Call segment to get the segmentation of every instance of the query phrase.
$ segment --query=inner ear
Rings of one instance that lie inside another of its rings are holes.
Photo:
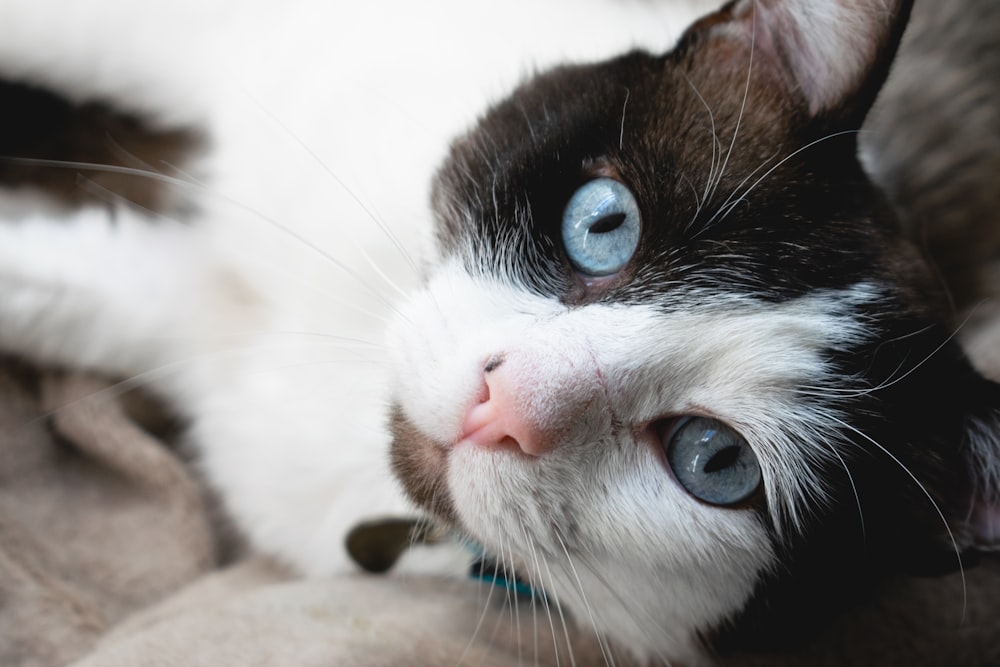
[[[809,117],[830,119],[843,126],[859,126],[888,74],[912,6],[912,0],[858,0],[851,2],[836,0],[737,0],[693,26],[687,37],[700,43],[712,58],[728,58],[732,67],[763,69],[770,83],[776,83],[786,99],[794,101]]]
[[[971,475],[972,486],[968,495],[968,509],[960,527],[962,543],[980,552],[1000,552],[1000,385],[984,380],[985,392],[991,399],[978,413],[969,417],[964,452]]]
[[[973,564],[981,555],[991,553],[1000,554],[1000,385],[982,377],[969,367],[969,384],[965,387],[953,387],[954,395],[951,400],[962,403],[964,408],[962,441],[958,443],[958,457],[951,462],[963,468],[951,477],[956,486],[946,491],[946,498],[940,509],[947,514],[950,534],[937,536],[934,541],[938,547],[925,549],[924,565],[908,568],[912,573],[921,574],[921,569],[934,570],[939,567],[944,571],[957,565],[956,550],[962,554],[963,565]]]

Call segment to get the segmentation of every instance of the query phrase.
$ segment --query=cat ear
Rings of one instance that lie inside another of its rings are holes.
[[[986,554],[1000,555],[1000,385],[984,378],[965,365],[963,374],[967,382],[952,387],[953,397],[941,400],[943,407],[953,401],[962,404],[961,414],[962,432],[953,452],[933,451],[933,444],[924,454],[938,473],[921,481],[931,483],[924,487],[924,493],[934,491],[936,511],[948,524],[945,532],[934,519],[916,534],[923,535],[908,543],[897,555],[896,565],[900,571],[917,576],[941,576],[975,564]],[[926,411],[933,414],[933,407],[927,406]],[[946,450],[951,448],[943,441]]]
[[[964,453],[971,475],[972,486],[968,495],[968,511],[958,527],[959,539],[966,547],[975,551],[1000,553],[1000,385],[984,380],[989,385],[988,392],[994,399],[990,406],[969,417],[967,426]]]
[[[785,94],[785,99],[793,102],[812,118],[825,118],[843,124],[859,125],[887,76],[911,9],[912,0],[737,0],[695,25],[691,33],[708,33],[709,50],[731,60],[732,66],[762,70]]]
[[[911,573],[922,574],[939,574],[954,570],[956,564],[955,549],[961,550],[963,565],[974,564],[980,556],[990,553],[1000,556],[1000,385],[973,372],[975,376],[973,391],[960,393],[969,401],[966,412],[963,440],[960,444],[960,459],[965,468],[962,488],[955,489],[949,502],[952,507],[942,507],[949,515],[950,535],[941,536],[937,543],[937,550],[931,549],[923,554],[925,566],[935,563],[941,568],[936,573],[934,564],[922,570],[918,567]]]

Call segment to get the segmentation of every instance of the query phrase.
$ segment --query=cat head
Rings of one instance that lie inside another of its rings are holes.
[[[403,306],[391,333],[397,378],[391,413],[393,467],[411,497],[438,518],[465,533],[572,611],[578,620],[645,657],[695,660],[705,648],[739,647],[807,630],[896,572],[940,572],[959,567],[961,554],[989,535],[976,520],[993,507],[990,467],[997,436],[998,389],[972,371],[945,323],[942,290],[856,159],[858,130],[889,69],[909,12],[908,2],[759,1],[737,1],[695,24],[666,55],[635,52],[601,64],[562,67],[535,77],[487,112],[473,130],[456,142],[435,183],[438,256],[422,290]]]

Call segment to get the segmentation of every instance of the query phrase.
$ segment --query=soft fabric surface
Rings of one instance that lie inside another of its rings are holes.
[[[528,661],[547,665],[556,653],[568,656],[561,624],[556,635],[560,648],[553,649],[553,632],[547,620],[535,625],[536,611],[523,602],[513,616],[503,593],[464,579],[358,577],[298,582],[283,568],[259,558],[248,558],[219,570],[227,539],[225,524],[214,519],[215,509],[191,468],[172,449],[136,424],[109,383],[79,375],[37,371],[7,359],[0,367],[0,666],[47,667],[80,661],[84,665],[364,665],[446,664],[497,665],[519,664],[518,632]],[[579,640],[573,652],[586,663],[587,642]]]
[[[175,450],[139,426],[111,384],[84,376],[34,370],[7,359],[0,367],[0,665],[18,667],[162,665],[166,666],[287,665],[430,666],[605,665],[600,645],[586,632],[564,631],[558,614],[523,600],[512,607],[503,591],[460,578],[363,575],[305,581],[260,557],[231,558],[232,541],[193,469]],[[961,578],[906,580],[797,655],[779,657],[726,657],[723,664],[748,666],[895,665],[987,666],[1000,664],[1000,570],[989,564],[968,572],[964,594]],[[621,651],[613,656],[616,665],[628,663]]]
[[[214,538],[203,493],[184,463],[124,415],[118,402],[102,391],[107,384],[77,376],[36,372],[8,361],[0,370],[0,665],[59,665],[88,652],[99,638],[129,614],[156,601],[211,570],[216,562]]]

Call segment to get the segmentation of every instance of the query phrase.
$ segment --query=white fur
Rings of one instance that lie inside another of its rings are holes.
[[[42,0],[11,0],[0,7],[0,72],[6,78],[49,87],[75,100],[107,102],[167,127],[192,126],[207,133],[211,151],[187,172],[157,164],[199,208],[190,221],[148,220],[138,213],[104,206],[64,215],[52,210],[29,214],[31,194],[7,194],[0,231],[0,345],[44,362],[81,366],[117,374],[162,393],[192,420],[192,437],[201,449],[203,464],[236,519],[258,546],[314,573],[349,568],[342,546],[343,532],[359,517],[407,508],[386,472],[384,327],[402,293],[417,283],[428,225],[427,192],[432,172],[452,136],[466,127],[489,100],[497,98],[530,69],[563,59],[598,58],[641,43],[663,51],[693,15],[694,1],[659,10],[640,3],[570,2],[536,3],[366,3],[187,1],[136,3],[114,0],[70,5]]]
[[[776,523],[799,521],[802,512],[824,499],[823,483],[815,475],[817,461],[837,461],[838,414],[804,404],[800,388],[845,387],[825,362],[822,350],[860,342],[865,329],[852,315],[852,307],[878,297],[872,287],[863,284],[841,292],[818,293],[778,306],[737,298],[703,300],[681,292],[656,308],[597,304],[572,308],[499,281],[472,278],[454,261],[436,272],[425,291],[408,303],[394,327],[397,375],[391,385],[407,416],[425,433],[450,448],[447,482],[462,523],[493,551],[513,560],[584,622],[636,649],[642,658],[697,659],[696,631],[721,620],[743,606],[760,575],[775,565],[768,537],[752,511],[712,508],[692,499],[672,478],[658,452],[661,446],[644,427],[664,416],[698,414],[720,418],[738,429],[758,454]],[[564,416],[577,422],[539,459],[455,443],[465,411],[477,400],[485,360],[499,356],[520,368],[523,401],[553,419]],[[601,378],[599,391],[587,381]]]
[[[138,112],[165,125],[205,120],[210,106],[211,70],[202,66],[211,49],[213,32],[228,14],[226,2],[131,3],[124,1],[65,3],[58,0],[15,0],[0,4],[0,75],[7,80],[18,80],[52,89],[76,101],[106,100],[122,110]]]
[[[111,207],[26,218],[21,205],[7,210],[18,224],[0,224],[0,345],[39,360],[96,368],[150,384],[190,417],[202,464],[240,526],[258,547],[315,574],[348,569],[342,535],[360,517],[412,511],[386,473],[386,403],[393,395],[422,431],[443,443],[453,443],[478,384],[484,358],[502,351],[547,390],[531,393],[539,414],[558,414],[566,399],[593,399],[594,386],[574,385],[566,366],[596,368],[607,410],[590,415],[541,465],[468,447],[454,450],[447,481],[464,523],[505,560],[514,560],[572,611],[576,619],[650,657],[697,662],[695,631],[739,608],[773,560],[765,529],[751,511],[713,509],[692,500],[673,483],[642,427],[665,414],[709,414],[735,425],[758,451],[777,523],[796,523],[806,501],[824,496],[809,459],[836,457],[824,432],[834,432],[837,415],[802,409],[795,388],[810,382],[821,392],[830,372],[818,350],[857,341],[863,332],[850,307],[878,296],[869,285],[774,306],[737,298],[688,308],[679,295],[671,310],[597,305],[571,310],[503,283],[474,280],[451,263],[434,271],[426,288],[404,303],[401,295],[420,285],[428,226],[427,185],[449,139],[530,68],[565,59],[597,58],[639,43],[664,51],[688,20],[694,2],[659,9],[650,3],[592,0],[398,3],[244,2],[87,3],[87,8],[34,0],[6,0],[0,10],[0,72],[58,88],[77,99],[106,99],[126,109],[151,113],[162,126],[196,123],[211,137],[211,152],[188,174],[170,171],[200,207],[188,222],[155,220]],[[570,460],[582,454],[596,462],[585,466]],[[628,428],[612,428],[612,415]]]

